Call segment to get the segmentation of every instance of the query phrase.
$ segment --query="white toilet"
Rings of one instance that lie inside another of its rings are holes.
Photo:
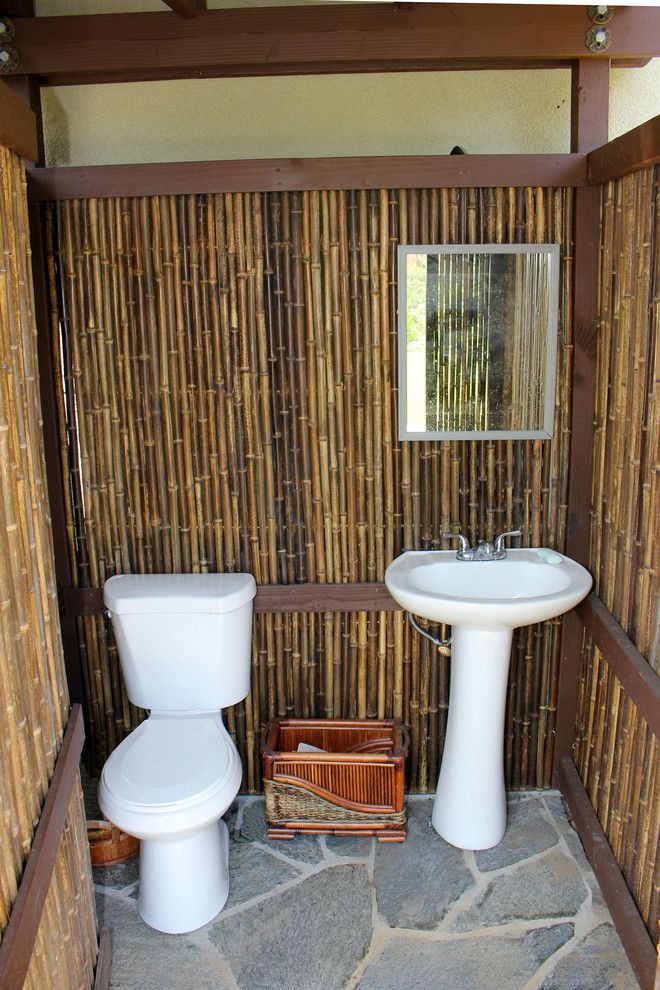
[[[242,771],[238,753],[222,721],[221,709],[243,700],[250,690],[252,604],[256,591],[255,579],[249,574],[206,575],[121,575],[110,578],[104,586],[104,601],[112,622],[129,699],[137,706],[150,710],[150,716],[116,748],[102,770],[98,799],[104,815],[119,828],[141,840],[138,911],[148,925],[167,934],[193,931],[212,920],[225,904],[229,889],[227,828],[220,819],[238,793]]]

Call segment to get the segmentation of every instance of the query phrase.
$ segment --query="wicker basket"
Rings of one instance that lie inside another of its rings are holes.
[[[266,811],[269,839],[289,839],[299,833],[342,835],[375,835],[382,841],[404,841],[406,833],[406,814],[404,804],[404,769],[408,748],[408,733],[399,720],[331,720],[273,719],[266,727],[262,741]],[[300,742],[315,747],[324,752],[299,752]]]

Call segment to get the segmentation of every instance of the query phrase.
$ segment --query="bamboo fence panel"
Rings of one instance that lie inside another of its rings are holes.
[[[660,905],[660,742],[653,734],[631,700],[626,695],[618,679],[596,647],[587,640],[583,648],[577,728],[576,765],[604,831],[653,941],[657,940]]]
[[[0,511],[0,705],[3,722],[0,767],[0,932],[5,930],[49,784],[69,709],[62,652],[45,477],[31,279],[25,173],[22,161],[7,149],[0,147],[0,464],[2,472]],[[61,986],[86,988],[92,985],[96,950],[96,918],[79,783],[74,794],[26,985],[35,988]],[[68,983],[59,979],[66,972]]]
[[[259,583],[382,581],[387,564],[405,548],[441,547],[440,532],[461,529],[474,539],[521,526],[528,544],[564,547],[571,365],[572,192],[560,189],[510,188],[189,195],[64,201],[47,207],[47,233],[62,449],[68,488],[68,533],[77,585],[100,586],[114,572],[252,571]],[[555,441],[400,442],[397,429],[396,256],[398,243],[558,242],[563,246]],[[434,789],[446,723],[449,674],[447,662],[410,630],[401,613],[255,615],[251,695],[226,715],[244,761],[244,788],[260,791],[259,736],[271,716],[402,717],[412,730],[408,786],[419,791]],[[555,621],[518,632],[513,650],[505,761],[511,786],[531,787],[549,784],[558,675],[559,623]],[[78,620],[91,719],[92,755],[96,768],[141,717],[125,698],[114,643],[102,617]]]
[[[659,169],[648,168],[603,187],[601,227],[600,326],[598,334],[591,542],[591,568],[598,594],[655,670],[660,670],[659,642],[660,602],[660,491],[658,483],[660,456],[660,353],[658,346],[660,287],[660,196],[658,188]],[[597,649],[587,641],[583,650],[578,719],[577,765],[602,826],[654,941],[658,932],[660,860],[660,773],[659,744]]]
[[[608,184],[603,191],[601,256],[600,329],[598,338],[596,420],[592,509],[591,562],[597,593],[655,670],[660,672],[660,254],[660,216],[659,169],[648,168]]]

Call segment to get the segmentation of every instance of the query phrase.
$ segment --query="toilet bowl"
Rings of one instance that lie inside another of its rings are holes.
[[[243,699],[249,690],[252,602],[256,589],[252,575],[121,575],[106,582],[104,600],[112,621],[129,698],[135,704],[152,710],[148,718],[119,745],[104,765],[99,788],[99,804],[105,816],[123,831],[140,839],[140,883],[137,909],[146,924],[172,935],[192,931],[211,921],[224,906],[229,892],[228,835],[221,818],[239,790],[242,770],[237,750],[223,723],[220,709]]]

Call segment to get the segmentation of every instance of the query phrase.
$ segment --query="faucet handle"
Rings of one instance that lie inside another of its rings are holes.
[[[518,529],[513,531],[507,531],[500,534],[496,537],[494,545],[495,550],[496,554],[504,551],[504,541],[506,537],[513,536],[522,536],[522,530]]]
[[[441,534],[442,538],[459,540],[461,545],[459,552],[464,553],[471,550],[470,542],[467,537],[460,533],[445,532]]]

